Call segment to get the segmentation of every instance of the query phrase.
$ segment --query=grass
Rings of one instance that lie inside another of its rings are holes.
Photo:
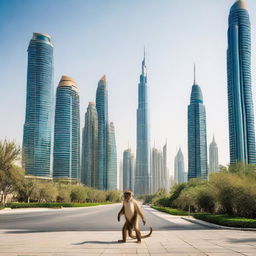
[[[165,212],[172,215],[183,216],[187,216],[189,215],[188,212],[181,210],[180,210],[173,208],[166,207],[152,206],[152,208],[153,208],[160,211]]]
[[[86,207],[102,205],[111,204],[111,202],[93,203],[57,203],[53,202],[55,203],[8,203],[6,206],[6,207],[14,209],[21,208],[53,208],[70,207]]]
[[[231,216],[218,214],[200,213],[191,213],[191,214],[194,218],[209,222],[215,224],[223,226],[233,227],[242,228],[256,228],[256,219],[251,219],[239,217],[235,217]],[[172,208],[166,207],[152,206],[154,209],[171,214],[171,215],[188,216],[188,212]]]
[[[200,213],[196,213],[192,216],[197,219],[198,219],[212,223],[224,226],[242,228],[256,228],[256,219],[251,219],[239,217],[235,217],[226,215],[216,214]]]

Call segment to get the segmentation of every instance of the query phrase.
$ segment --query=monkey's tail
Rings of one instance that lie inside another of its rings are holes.
[[[151,226],[150,228],[150,232],[146,235],[141,236],[141,238],[145,238],[149,237],[152,233],[153,230]]]
[[[132,230],[130,229],[129,228],[128,233],[129,237],[133,239],[136,239],[136,236],[132,234]],[[150,228],[150,232],[146,235],[142,235],[141,238],[145,238],[149,237],[152,233],[153,230],[151,226]]]
[[[129,237],[133,239],[137,239],[135,238],[137,237],[132,234],[132,230],[130,229],[129,228],[128,233]]]

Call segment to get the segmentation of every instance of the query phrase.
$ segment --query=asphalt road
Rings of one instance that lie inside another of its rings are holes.
[[[56,209],[51,209],[47,211],[40,211],[16,212],[12,209],[12,213],[8,213],[0,214],[0,229],[11,230],[20,230],[20,232],[28,232],[43,232],[66,231],[120,231],[124,222],[124,217],[122,217],[120,222],[117,221],[117,214],[121,207],[121,204],[110,205],[95,207],[76,208]],[[142,207],[147,222],[145,226],[141,225],[143,231],[149,230],[150,225],[155,231],[168,230],[204,230],[210,228],[184,221],[180,223],[178,222],[170,222],[154,214],[154,210]]]

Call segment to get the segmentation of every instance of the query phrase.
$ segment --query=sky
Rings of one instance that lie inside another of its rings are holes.
[[[122,157],[122,153],[129,145],[134,153],[136,152],[136,114],[139,78],[144,45],[146,49],[146,62],[148,74],[151,145],[161,148],[167,140],[168,148],[168,166],[172,176],[174,167],[174,158],[180,146],[182,150],[187,168],[187,112],[193,80],[193,66],[196,62],[196,81],[201,87],[206,108],[207,128],[207,140],[209,145],[214,134],[219,150],[219,161],[223,166],[229,163],[228,117],[227,100],[226,55],[228,19],[229,9],[236,0],[134,0],[128,1],[119,0],[0,0],[0,75],[1,79],[0,110],[0,139],[13,139],[22,146],[23,127],[25,116],[27,64],[27,47],[34,31],[51,35],[54,46],[54,87],[56,88],[62,75],[71,76],[77,83],[80,94],[81,129],[84,125],[84,116],[89,101],[95,101],[97,84],[101,77],[106,73],[108,83],[109,103],[109,119],[115,123],[118,163]],[[246,0],[250,16],[252,31],[252,76],[253,98],[255,103],[256,61],[256,0]]]

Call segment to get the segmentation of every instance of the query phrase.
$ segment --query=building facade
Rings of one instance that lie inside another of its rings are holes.
[[[50,167],[51,165],[51,145],[52,123],[53,99],[53,47],[50,35],[38,33],[33,33],[33,36],[30,42],[28,49],[27,83],[26,112],[23,134],[22,159],[22,164],[27,174],[36,176],[51,177]]]
[[[174,177],[175,183],[181,183],[186,182],[185,172],[184,163],[184,157],[181,148],[179,148],[179,150],[175,158],[174,165]]]
[[[80,109],[79,96],[78,89],[76,84],[71,77],[66,76],[62,76],[62,77],[57,88],[56,99],[55,117],[54,138],[53,163],[53,178],[70,179],[79,180],[80,176]]]
[[[101,190],[106,190],[107,188],[107,140],[108,118],[108,97],[107,86],[106,77],[105,75],[99,80],[96,95],[96,106],[98,117],[98,167],[96,184],[96,188],[100,189]]]
[[[113,122],[110,122],[110,124],[108,124],[107,135],[107,179],[107,183],[106,181],[107,186],[106,189],[109,190],[116,190],[117,188],[117,154],[116,147],[115,132],[115,128]]]
[[[217,145],[215,141],[215,140],[214,136],[213,139],[209,147],[209,174],[212,173],[219,171],[218,153],[218,149]]]
[[[155,193],[162,189],[165,189],[168,193],[169,191],[169,174],[167,166],[167,142],[162,149],[158,149],[154,147],[152,148],[151,155],[151,172],[152,176],[151,183],[151,193]]]
[[[82,141],[82,150],[81,173],[81,182],[87,186],[96,188],[96,183],[98,167],[98,117],[96,107],[94,102],[89,102],[85,116],[85,122],[83,130]]]
[[[203,179],[203,180],[207,179],[208,175],[207,152],[207,145],[206,122],[206,116],[205,107],[203,103],[203,98],[202,94],[201,89],[196,83],[194,77],[194,83],[192,89],[190,100],[190,104],[188,107],[188,179],[197,178]]]
[[[155,193],[159,191],[162,188],[164,188],[163,182],[164,184],[163,176],[164,178],[163,165],[163,155],[161,151],[154,147],[152,148],[151,159],[151,164],[152,180],[151,189],[151,193]]]
[[[166,190],[167,194],[168,193],[170,189],[169,180],[170,179],[169,176],[169,171],[167,165],[167,142],[166,142],[163,148],[163,173],[164,171],[163,180],[163,186]]]
[[[139,195],[143,194],[147,194],[151,193],[151,185],[150,187],[151,182],[150,159],[150,147],[149,124],[148,94],[147,77],[145,61],[145,53],[144,58],[142,62],[142,73],[140,76],[140,82],[138,86],[138,97],[137,120],[137,144],[136,159],[135,182],[135,193]]]
[[[254,114],[252,94],[251,83],[251,38],[249,14],[244,0],[239,0],[234,3],[230,10],[229,17],[228,39],[227,60],[228,90],[229,129],[230,157],[230,162],[231,164],[239,162],[250,164],[256,164],[255,134],[254,125]]]
[[[134,191],[134,169],[135,165],[134,161],[134,157],[131,151],[131,149],[128,149],[123,152],[123,172],[122,170],[123,176],[123,185],[122,187],[125,191],[125,189],[129,189],[133,191]]]

